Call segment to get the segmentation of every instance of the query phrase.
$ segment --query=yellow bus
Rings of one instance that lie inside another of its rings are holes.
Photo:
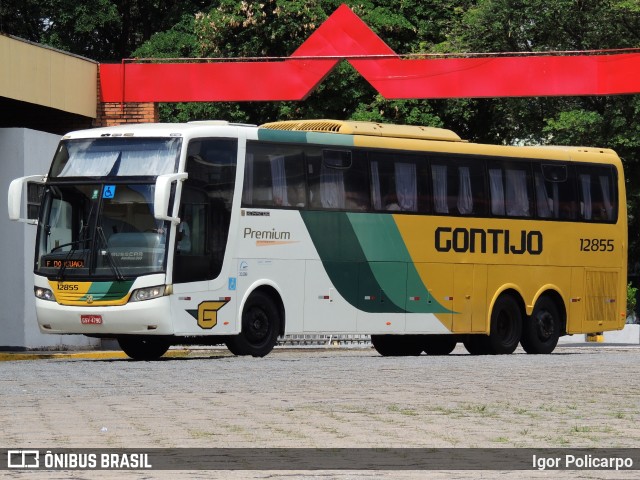
[[[520,344],[527,353],[552,353],[560,336],[623,329],[626,317],[627,215],[622,163],[613,150],[587,147],[526,147],[483,145],[467,142],[451,131],[436,128],[334,120],[280,121],[259,126],[211,122],[121,126],[73,132],[63,137],[47,176],[16,179],[9,189],[9,217],[20,220],[22,185],[37,182],[44,188],[39,214],[34,276],[37,317],[41,332],[115,338],[131,358],[154,359],[164,354],[171,344],[225,344],[235,355],[268,355],[281,335],[318,333],[368,334],[380,355],[448,355],[461,342],[471,354],[510,354]]]

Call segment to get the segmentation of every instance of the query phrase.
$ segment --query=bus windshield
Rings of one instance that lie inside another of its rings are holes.
[[[125,184],[91,183],[93,184],[53,185],[48,187],[43,198],[41,216],[38,228],[38,245],[35,268],[36,272],[57,280],[101,277],[120,280],[141,275],[164,272],[166,267],[166,251],[168,223],[154,218],[153,211],[154,184]]]
[[[160,138],[106,137],[101,138],[66,140],[62,141],[55,155],[50,174],[50,178],[64,177],[112,177],[160,175],[175,172],[177,168],[180,149],[182,138]]]

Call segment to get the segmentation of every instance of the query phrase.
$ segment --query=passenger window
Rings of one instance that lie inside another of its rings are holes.
[[[457,215],[481,215],[486,213],[483,170],[481,162],[468,162],[457,158],[452,161],[440,159],[433,159],[431,166],[431,174],[433,197],[433,209],[435,213]]]
[[[617,218],[617,210],[616,179],[615,170],[610,167],[600,167],[583,165],[578,167],[578,186],[580,194],[580,218],[586,221],[601,222],[615,222]]]
[[[263,145],[255,143],[249,143],[246,157],[244,187],[242,200],[244,206],[286,207],[303,208],[306,204],[306,197],[304,167],[304,159],[301,148],[293,146]]]
[[[391,211],[418,212],[420,200],[425,197],[420,194],[421,187],[420,174],[416,161],[416,157],[406,155],[371,153],[370,160],[372,203],[374,210],[381,211]]]
[[[310,205],[312,208],[360,211],[368,210],[370,206],[370,199],[368,183],[368,174],[364,155],[358,152],[314,149],[310,149],[306,152],[308,165]]]
[[[534,166],[534,179],[537,217],[541,218],[571,220],[577,219],[577,205],[575,187],[575,177],[573,168],[569,165],[559,164],[546,164],[545,163]]]
[[[528,165],[520,164],[507,164],[503,165],[494,163],[489,166],[489,180],[491,203],[491,214],[498,216],[521,217],[531,217],[532,207],[531,202],[532,198],[529,177],[529,170]]]

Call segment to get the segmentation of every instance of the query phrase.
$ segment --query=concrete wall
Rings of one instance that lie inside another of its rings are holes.
[[[33,288],[33,268],[36,226],[10,221],[7,214],[7,194],[10,181],[21,176],[47,173],[52,158],[60,136],[21,128],[0,129],[0,264],[1,268],[0,281],[0,346],[21,349],[80,347],[89,347],[99,345],[99,340],[78,336],[45,335],[40,333],[36,321]]]

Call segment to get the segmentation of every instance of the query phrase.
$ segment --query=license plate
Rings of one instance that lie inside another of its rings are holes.
[[[96,325],[102,324],[103,320],[101,315],[81,315],[81,324]]]

